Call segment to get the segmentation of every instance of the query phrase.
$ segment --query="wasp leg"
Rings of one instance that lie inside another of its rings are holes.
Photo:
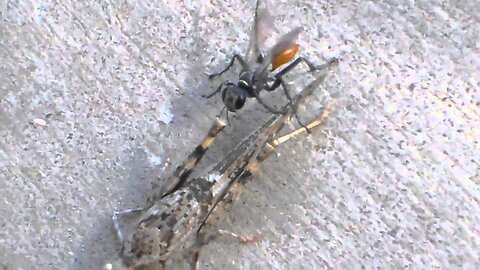
[[[280,80],[282,87],[286,96],[289,101],[290,106],[293,106],[292,99],[289,88],[287,84],[282,77],[279,77],[278,80]],[[306,133],[310,133],[310,131],[306,125],[302,123],[298,115],[296,110],[295,109],[294,114],[296,119],[299,125],[303,127],[308,132]]]
[[[274,81],[270,86],[265,89],[268,91],[273,91],[283,84],[283,80],[282,77],[288,73],[303,61],[309,66],[310,71],[312,71],[319,70],[309,61],[302,57],[300,57],[295,60],[289,64],[277,73],[274,76]]]
[[[314,71],[319,71],[325,69],[334,65],[338,64],[339,60],[336,58],[332,58],[328,60],[325,64],[319,65],[315,65],[305,58],[301,57],[299,57],[285,67],[277,73],[276,73],[274,77],[274,81],[270,87],[266,88],[267,91],[272,91],[279,87],[281,84],[281,77],[283,76],[289,72],[302,62],[302,61],[306,63],[312,73]]]
[[[112,215],[112,219],[117,235],[121,242],[125,241],[124,240],[124,234],[123,234],[119,220],[119,216],[123,215],[137,212],[142,211],[145,209],[143,208],[134,208],[132,209],[128,209],[119,211],[115,211]]]
[[[223,87],[223,86],[236,85],[230,81],[227,80],[225,81],[221,84],[219,85],[215,91],[210,94],[206,95],[202,95],[202,97],[206,98],[210,98],[219,93]]]
[[[241,55],[237,54],[235,54],[232,58],[230,62],[225,69],[217,73],[206,73],[209,78],[209,79],[213,79],[213,78],[221,75],[227,71],[233,66],[235,58],[236,59],[239,61],[241,65],[243,70],[248,70],[248,65]]]
[[[280,110],[272,107],[266,104],[256,91],[254,91],[256,90],[252,91],[254,96],[259,103],[266,109],[273,114],[284,114],[286,113],[286,109]]]
[[[311,72],[312,71],[319,70],[324,68],[326,66],[324,65],[317,66],[305,58],[303,57],[298,57],[292,62],[286,66],[280,71],[275,75],[278,76],[282,76],[286,74],[296,67],[299,64],[303,61],[309,68]]]

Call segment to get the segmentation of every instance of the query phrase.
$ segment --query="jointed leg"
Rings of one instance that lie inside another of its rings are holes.
[[[220,92],[223,86],[233,85],[235,84],[231,82],[227,80],[225,81],[221,84],[219,85],[215,91],[210,94],[206,95],[202,95],[202,97],[209,98],[213,97],[215,95]]]
[[[262,235],[254,236],[243,237],[231,232],[223,230],[219,230],[209,235],[201,234],[197,234],[197,241],[198,241],[197,245],[194,249],[192,259],[191,269],[196,270],[200,269],[199,267],[200,259],[200,255],[201,249],[211,241],[221,236],[226,236],[231,237],[237,240],[242,243],[250,243],[255,242],[262,238]]]
[[[218,114],[217,118],[221,118],[224,112],[225,114],[225,118],[227,122],[227,124],[230,126],[231,125],[229,119],[229,111],[226,106],[224,106],[219,114]]]
[[[292,62],[286,66],[275,75],[278,76],[282,76],[286,74],[296,67],[296,66],[302,62],[304,62],[309,68],[312,72],[317,70],[321,70],[329,66],[339,60],[333,59],[335,60],[330,60],[326,63],[318,66],[314,64],[307,59],[303,57],[298,57]]]
[[[263,235],[260,235],[243,237],[232,232],[224,230],[218,230],[209,235],[201,234],[197,234],[197,246],[193,252],[192,262],[193,262],[191,269],[199,270],[200,255],[201,249],[211,241],[221,236],[225,236],[233,238],[237,240],[241,243],[252,243],[257,241],[263,238]]]
[[[182,164],[178,166],[172,176],[168,179],[166,183],[159,192],[150,198],[149,202],[152,202],[158,200],[167,195],[172,193],[182,186],[187,180],[193,170],[204,155],[207,150],[213,143],[217,135],[223,130],[226,125],[224,121],[219,118],[217,118],[210,128],[207,134],[203,139],[188,156]]]
[[[338,104],[338,100],[333,100],[335,101],[330,102],[327,106],[323,111],[322,114],[313,121],[312,121],[305,127],[297,129],[289,133],[278,138],[273,140],[270,144],[274,147],[276,147],[280,144],[283,143],[304,132],[308,132],[307,129],[312,129],[322,124]]]
[[[263,106],[270,112],[274,114],[283,114],[287,111],[283,110],[279,110],[268,105],[264,102],[262,98],[260,98],[259,94],[254,89],[253,94],[254,92],[254,96],[259,103]]]
[[[280,77],[278,78],[281,82],[282,87],[287,98],[289,100],[290,106],[293,106],[292,102],[292,98],[290,95],[290,93],[289,88],[287,84],[283,79],[284,78]],[[300,120],[296,110],[295,109],[294,114],[296,119],[299,125],[303,127],[309,134],[310,132],[310,131]]]
[[[221,75],[227,71],[233,66],[235,58],[236,59],[241,63],[242,69],[246,70],[248,69],[248,65],[241,55],[237,54],[235,54],[232,58],[230,62],[225,69],[217,73],[205,73],[208,75],[209,79],[211,79],[213,78]]]
[[[227,123],[230,127],[231,125],[229,119],[229,112],[230,111],[226,110],[226,117]]]
[[[252,159],[247,167],[241,177],[247,177],[251,175],[251,173],[257,171],[264,160],[273,154],[277,146],[282,143],[306,131],[305,128],[300,128],[276,139],[272,140],[265,145],[263,151],[259,153],[256,157],[252,157]],[[195,269],[198,269],[200,252],[202,247],[221,235],[232,237],[243,243],[249,243],[257,241],[261,239],[262,235],[243,237],[231,232],[223,230],[219,230],[211,234],[201,233],[203,225],[199,227],[197,234],[197,247],[194,253],[194,263]],[[333,109],[333,107],[337,102],[333,102],[325,109],[321,116],[307,125],[307,128],[311,129],[321,124]],[[207,215],[207,219],[209,215]]]
[[[305,127],[293,131],[287,134],[276,139],[272,139],[272,140],[266,143],[263,149],[256,157],[252,157],[247,167],[241,177],[248,177],[254,172],[259,170],[261,163],[275,152],[277,146],[293,138],[306,131]],[[199,243],[199,247],[204,245],[221,235],[226,236],[232,237],[238,240],[242,243],[249,243],[257,241],[262,237],[261,235],[245,237],[243,237],[231,232],[223,230],[218,230],[217,232],[207,235],[200,233],[202,227],[200,227],[198,235]],[[337,103],[334,101],[327,106],[320,117],[309,123],[306,128],[311,129],[316,127],[320,125],[329,115],[333,110]],[[200,252],[200,249],[197,250]]]
[[[337,105],[339,103],[335,100],[328,104],[321,115],[304,127],[295,130],[287,134],[272,140],[266,143],[262,152],[257,156],[256,161],[257,164],[252,163],[252,164],[249,168],[250,171],[255,171],[256,167],[259,167],[260,163],[266,159],[273,154],[277,147],[279,145],[305,132],[318,126],[324,122],[325,120],[334,109]]]
[[[218,234],[224,236],[230,237],[235,239],[242,243],[253,243],[264,237],[262,235],[252,236],[241,236],[232,232],[224,230],[218,230]]]
[[[281,77],[288,73],[303,61],[304,62],[306,63],[309,68],[311,72],[316,71],[322,70],[338,63],[338,59],[337,58],[333,58],[328,61],[324,64],[316,66],[308,60],[307,59],[302,57],[299,57],[296,59],[281,70],[277,73],[275,75],[275,80],[268,90],[266,91],[272,91],[279,87],[281,84]]]
[[[271,86],[264,88],[268,91],[272,91],[276,89],[280,85],[281,85],[286,96],[289,101],[289,105],[292,106],[292,97],[291,97],[289,88],[287,84],[281,76],[277,76],[279,77],[276,77],[274,82]],[[294,114],[299,125],[307,129],[307,132],[309,132],[305,125],[301,122],[298,116],[296,111],[295,110]]]

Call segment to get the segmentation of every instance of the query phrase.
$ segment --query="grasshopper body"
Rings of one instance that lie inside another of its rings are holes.
[[[167,261],[185,258],[188,254],[195,255],[201,246],[211,238],[212,234],[203,230],[203,226],[211,213],[227,194],[232,186],[251,174],[259,165],[264,160],[273,152],[275,145],[274,137],[283,127],[287,121],[304,101],[325,78],[325,71],[297,95],[293,98],[293,102],[285,107],[287,113],[273,116],[260,127],[240,142],[223,160],[218,163],[204,176],[187,181],[189,175],[217,134],[223,129],[224,123],[216,121],[203,141],[188,157],[170,178],[167,187],[155,192],[148,200],[135,223],[134,231],[125,237],[119,232],[123,244],[120,254],[120,261],[114,264],[107,264],[107,268],[122,269],[126,268],[137,269],[162,269]]]

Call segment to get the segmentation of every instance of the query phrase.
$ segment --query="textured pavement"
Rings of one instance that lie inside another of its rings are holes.
[[[320,110],[320,101],[335,97],[341,104],[322,128],[282,146],[247,186],[240,201],[218,227],[242,235],[263,234],[263,240],[245,245],[224,238],[211,243],[202,251],[201,264],[205,269],[343,269],[347,268],[478,269],[480,264],[480,5],[478,1],[285,1],[270,4],[278,31],[283,33],[295,26],[304,26],[299,42],[305,56],[318,63],[335,56],[342,58],[339,66],[328,76],[317,101],[308,106],[304,118]],[[204,134],[221,108],[220,97],[204,100],[201,95],[213,91],[221,80],[209,82],[202,72],[221,69],[233,54],[245,50],[255,1],[153,1],[141,4],[134,1],[5,1],[0,1],[0,224],[0,269],[97,269],[116,256],[119,246],[109,217],[114,210],[141,206],[155,177],[167,175]],[[217,158],[250,130],[260,124],[265,114],[255,102],[249,101],[246,109],[232,117],[232,124],[220,138],[207,163]],[[300,88],[303,76],[293,76]],[[236,81],[234,71],[224,77]]]

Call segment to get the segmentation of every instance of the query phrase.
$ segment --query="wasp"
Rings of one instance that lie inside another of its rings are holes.
[[[189,180],[190,175],[213,141],[225,126],[225,121],[217,118],[202,141],[194,149],[168,179],[167,185],[163,187],[155,187],[152,194],[148,199],[144,207],[117,212],[112,217],[118,236],[122,242],[122,246],[118,261],[104,265],[106,269],[163,269],[169,266],[169,262],[181,260],[190,255],[197,265],[201,247],[219,235],[233,235],[220,230],[214,231],[206,229],[209,218],[214,211],[230,193],[233,186],[244,182],[252,173],[258,169],[261,163],[273,153],[278,145],[306,130],[302,128],[279,138],[275,138],[285,124],[325,78],[326,72],[312,82],[298,94],[292,98],[292,102],[284,107],[285,113],[273,116],[233,148],[229,154],[213,167],[203,176]],[[134,220],[134,231],[126,235],[122,230],[118,220],[122,214],[138,212],[138,218]],[[320,124],[327,114],[323,113],[322,118],[311,123],[307,128],[312,128]]]
[[[302,56],[298,56],[299,50],[299,46],[296,40],[299,35],[302,31],[302,27],[297,27],[280,37],[275,44],[265,55],[260,52],[259,45],[260,41],[264,39],[264,29],[270,28],[274,28],[272,16],[269,14],[267,9],[259,9],[260,1],[256,2],[254,20],[249,43],[245,56],[238,54],[234,54],[229,63],[222,71],[215,73],[207,74],[210,80],[223,74],[231,68],[237,60],[241,67],[238,82],[234,83],[228,80],[221,83],[215,91],[208,95],[203,95],[208,99],[221,92],[221,96],[228,115],[228,111],[235,112],[242,108],[248,98],[254,98],[265,108],[270,112],[274,114],[284,114],[285,110],[280,110],[269,105],[260,96],[260,90],[273,91],[282,86],[287,99],[291,102],[291,96],[286,83],[282,78],[302,62],[306,64],[311,72],[323,69],[328,65],[338,62],[336,58],[329,60],[328,64],[318,65],[314,64]]]

